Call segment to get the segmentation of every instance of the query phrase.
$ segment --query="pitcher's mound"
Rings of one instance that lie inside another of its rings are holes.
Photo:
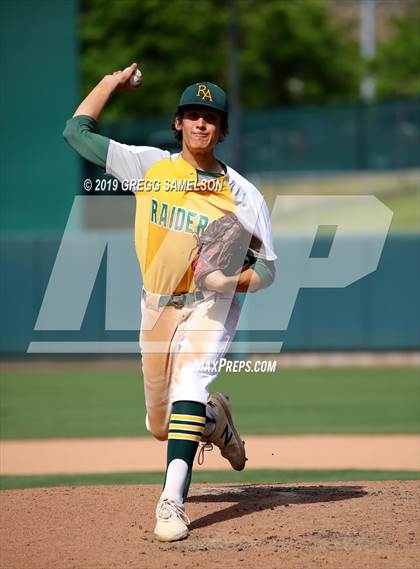
[[[419,481],[357,482],[312,484],[194,485],[187,504],[187,511],[192,521],[190,535],[186,540],[169,544],[161,544],[153,538],[154,510],[161,488],[155,485],[78,487],[5,491],[1,493],[2,524],[0,537],[1,566],[8,569],[123,569],[127,568],[158,569],[221,568],[258,567],[266,569],[373,568],[405,569],[416,566],[419,560],[419,525],[418,521]]]

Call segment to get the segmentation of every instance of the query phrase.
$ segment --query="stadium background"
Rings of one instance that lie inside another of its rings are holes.
[[[242,154],[238,157],[231,137],[221,146],[221,158],[241,161],[244,174],[256,181],[271,206],[276,195],[374,194],[395,213],[377,271],[344,289],[309,289],[300,291],[287,331],[270,331],[263,339],[278,339],[284,343],[282,353],[296,370],[281,365],[276,374],[220,377],[217,388],[231,394],[239,426],[244,434],[380,434],[388,433],[413,434],[418,432],[418,365],[420,296],[419,235],[419,183],[420,89],[395,88],[366,100],[353,91],[332,97],[305,98],[300,81],[291,81],[291,92],[298,98],[260,104],[254,99],[242,108]],[[75,195],[84,195],[82,183],[85,178],[100,178],[103,174],[82,163],[65,144],[61,135],[65,122],[91,84],[96,62],[97,78],[111,70],[107,57],[97,58],[102,46],[89,26],[96,10],[105,9],[101,2],[39,2],[1,2],[2,15],[2,83],[1,194],[1,431],[2,440],[145,436],[143,396],[138,362],[135,356],[108,360],[105,347],[101,356],[26,354],[32,341],[63,341],[136,342],[136,330],[105,330],[104,308],[106,255],[100,269],[81,331],[39,331],[34,328]],[[143,103],[139,92],[126,109],[118,98],[115,116],[105,116],[100,131],[122,142],[172,147],[169,110],[145,114],[132,108]],[[419,2],[376,2],[377,48],[395,38],[394,16],[414,18]],[[367,473],[323,471],[248,471],[234,480],[354,479]],[[72,472],[66,477],[2,475],[3,487],[92,482],[106,479]],[[331,26],[354,19],[354,27],[346,39],[349,45],[358,39],[360,2],[309,2],[326,6]],[[313,362],[331,363],[337,351],[348,353],[344,368],[300,367],[306,352],[332,355]],[[188,78],[188,69],[198,69],[206,77],[205,49],[184,53],[179,63]],[[110,473],[109,481],[157,481],[155,474]],[[96,231],[98,220],[87,207],[80,212],[80,228],[87,233]],[[121,55],[120,67],[137,58],[142,69],[142,54],[134,40]],[[136,10],[136,2],[111,2],[115,29],[125,24],[118,7]],[[201,473],[197,480],[229,480],[232,473]],[[373,477],[413,477],[415,473],[390,471],[369,474]],[[368,368],[362,367],[354,352],[374,353]],[[171,68],[157,54],[152,64],[164,66],[169,85]],[[385,367],[390,352],[399,352],[398,366]],[[152,84],[156,99],[175,100]],[[154,69],[145,59],[145,89]],[[330,236],[319,237],[319,247],[329,250]],[[101,228],[116,221],[107,213],[101,220]],[[227,82],[228,61],[222,60],[220,66]],[[411,74],[420,60],[413,50]],[[129,232],[129,219],[118,227]],[[355,239],[369,240],[369,235],[354,235]],[[247,84],[241,83],[244,99]],[[150,3],[151,13],[159,3]],[[249,331],[243,338],[254,339]],[[275,296],[268,301],[276,306]]]

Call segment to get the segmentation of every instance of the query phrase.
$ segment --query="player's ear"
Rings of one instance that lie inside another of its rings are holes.
[[[178,132],[182,131],[182,117],[178,115],[175,117],[174,126],[175,130],[180,131]]]

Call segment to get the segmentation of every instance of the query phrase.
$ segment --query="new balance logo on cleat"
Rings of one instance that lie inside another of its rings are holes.
[[[205,450],[211,450],[213,444],[219,448],[222,456],[228,460],[233,469],[240,471],[245,467],[246,460],[244,443],[234,425],[232,416],[232,412],[228,397],[220,393],[214,393],[209,398],[207,403],[212,409],[216,423],[214,431],[209,435],[202,438],[202,445],[199,453],[198,460],[199,464],[203,463]]]
[[[227,446],[231,440],[233,436],[233,432],[230,432],[230,435],[229,432],[229,427],[227,423],[226,426],[224,430],[221,435],[221,438],[224,438],[224,446]]]

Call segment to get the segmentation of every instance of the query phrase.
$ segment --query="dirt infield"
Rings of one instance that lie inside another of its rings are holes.
[[[416,471],[420,469],[420,436],[413,435],[296,435],[246,436],[247,469],[346,469],[411,470]],[[125,472],[142,472],[162,470],[166,463],[166,445],[150,437],[142,438],[128,438],[27,440],[13,441],[0,441],[1,475],[14,475]],[[204,467],[195,466],[203,470],[224,470],[228,466],[216,448],[212,453],[206,453]]]
[[[321,484],[275,485],[194,485],[186,508],[193,522],[188,540],[171,544],[161,544],[153,538],[153,512],[160,490],[160,486],[112,486],[78,487],[5,491],[1,493],[2,526],[1,531],[1,566],[8,569],[149,569],[205,567],[209,569],[225,567],[238,568],[246,565],[265,569],[374,568],[407,569],[417,566],[419,558],[419,481]]]

